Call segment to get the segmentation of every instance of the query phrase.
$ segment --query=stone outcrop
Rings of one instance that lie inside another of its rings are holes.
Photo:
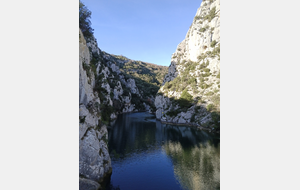
[[[177,124],[187,124],[199,126],[214,127],[219,124],[220,102],[220,0],[203,0],[186,35],[185,39],[178,45],[176,50],[172,57],[168,72],[164,79],[158,94],[155,99],[156,113],[156,118],[162,121]],[[184,89],[192,97],[188,101],[188,105],[183,103],[184,101],[182,96]]]
[[[79,189],[82,190],[98,190],[100,187],[99,183],[98,183],[94,181],[82,178],[80,178],[79,181]]]
[[[80,177],[79,182],[81,190],[97,190],[100,186],[99,182],[103,179],[105,175],[109,175],[111,172],[111,162],[107,145],[108,133],[105,125],[100,124],[101,119],[100,115],[101,111],[100,106],[100,100],[93,90],[95,83],[95,76],[86,69],[90,67],[90,55],[88,47],[81,31],[79,30],[80,39],[79,40],[79,173]]]

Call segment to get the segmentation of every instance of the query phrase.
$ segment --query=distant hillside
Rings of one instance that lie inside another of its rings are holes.
[[[164,78],[168,71],[168,67],[145,62],[141,61],[136,61],[129,59],[124,56],[116,55],[111,54],[111,56],[115,58],[115,64],[119,67],[121,72],[128,78],[132,78],[135,79],[136,84],[143,96],[155,97],[156,93],[158,92],[159,88],[162,83]]]

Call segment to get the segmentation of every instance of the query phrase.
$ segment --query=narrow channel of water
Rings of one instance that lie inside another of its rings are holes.
[[[155,119],[154,115],[145,112],[131,113],[119,115],[118,118],[109,130],[109,148],[113,170],[110,181],[105,189],[136,190],[168,190],[166,189],[174,190],[178,189],[197,190],[203,189],[207,190],[214,189],[220,189],[220,140],[218,136],[186,126],[179,126],[163,124]]]

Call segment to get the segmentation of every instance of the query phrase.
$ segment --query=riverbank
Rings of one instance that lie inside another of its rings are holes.
[[[197,125],[190,123],[176,123],[164,121],[157,119],[155,120],[157,120],[164,124],[176,125],[183,126],[187,126],[195,128],[200,130],[204,130],[208,131],[212,133],[218,133],[219,135],[220,131],[213,128],[205,127],[198,125]]]

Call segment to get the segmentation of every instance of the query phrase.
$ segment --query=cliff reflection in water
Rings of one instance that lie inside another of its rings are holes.
[[[172,180],[168,179],[162,179],[158,180],[152,179],[152,184],[146,184],[142,189],[153,188],[151,185],[155,183],[155,189],[164,189],[160,187],[172,187],[171,189],[220,189],[220,139],[204,131],[197,130],[191,127],[168,125],[155,120],[153,115],[145,113],[121,114],[116,122],[109,131],[109,148],[112,161],[113,172],[112,179],[114,187],[120,185],[120,189],[126,189],[126,186],[124,181],[118,183],[117,173],[114,179],[114,173],[125,170],[123,165],[130,163],[134,165],[144,166],[140,163],[152,155],[156,155],[155,159],[161,159],[155,164],[161,164],[152,167],[157,167],[158,173],[163,173],[158,170],[170,170],[169,177],[174,178],[174,186],[171,185]],[[149,170],[137,177],[149,177]],[[159,176],[159,178],[164,177],[162,174],[154,174]],[[133,187],[141,187],[139,183]],[[143,165],[151,164],[144,161]],[[164,180],[166,184],[159,184]],[[131,170],[127,165],[126,170]],[[166,165],[171,165],[167,169]],[[142,181],[140,178],[135,180]],[[133,173],[136,171],[127,171]],[[130,176],[121,176],[125,178]],[[139,172],[144,171],[139,169]],[[177,184],[179,181],[180,185]],[[132,179],[127,180],[132,181]]]

